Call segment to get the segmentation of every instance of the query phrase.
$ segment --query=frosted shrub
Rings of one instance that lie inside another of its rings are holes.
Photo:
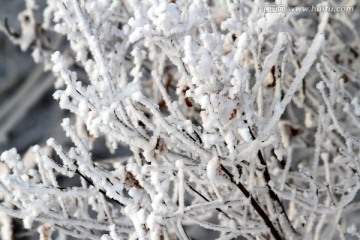
[[[54,97],[62,109],[71,111],[74,117],[62,120],[62,127],[73,143],[72,147],[59,146],[55,139],[49,139],[46,146],[35,146],[22,158],[14,148],[1,154],[0,190],[2,199],[0,207],[3,239],[11,239],[11,218],[23,219],[24,228],[38,228],[41,239],[70,235],[82,239],[235,239],[241,236],[250,239],[344,239],[348,236],[358,236],[359,220],[354,213],[360,210],[360,205],[355,198],[360,186],[360,143],[359,62],[360,40],[354,21],[360,21],[358,10],[346,13],[321,12],[305,14],[300,12],[266,13],[261,10],[262,1],[224,1],[148,0],[111,1],[49,0],[40,24],[33,13],[39,10],[34,1],[27,0],[27,10],[19,14],[22,32],[16,36],[7,22],[4,31],[23,51],[31,47],[33,58],[56,76]],[[119,145],[128,146],[133,155],[125,158],[115,157],[103,162],[96,161],[92,154],[93,140],[104,136],[109,150],[115,151]],[[46,37],[54,36],[53,31],[66,37],[72,50],[62,53],[46,46]],[[79,80],[75,65],[86,73],[87,80]],[[74,185],[65,187],[60,184],[67,180]],[[357,1],[343,1],[349,6]],[[334,5],[335,1],[320,3]]]

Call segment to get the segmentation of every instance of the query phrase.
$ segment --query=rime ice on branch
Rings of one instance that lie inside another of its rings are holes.
[[[22,219],[25,227],[38,229],[41,239],[47,239],[54,232],[83,239],[193,239],[197,233],[220,239],[234,239],[240,236],[250,239],[344,239],[349,234],[356,236],[360,222],[351,214],[360,207],[354,200],[360,186],[359,176],[360,168],[360,106],[357,93],[359,89],[359,33],[353,22],[359,19],[359,12],[330,14],[322,12],[308,18],[299,17],[297,13],[263,13],[258,3],[224,1],[148,0],[110,1],[48,0],[41,26],[43,32],[54,31],[66,37],[71,49],[63,52],[42,48],[41,38],[31,35],[33,23],[27,28],[22,24],[22,36],[16,39],[8,25],[3,30],[25,51],[34,39],[39,42],[33,50],[34,59],[50,68],[57,79],[55,97],[61,108],[74,114],[70,119],[63,119],[61,126],[74,145],[68,149],[50,138],[45,146],[35,146],[21,157],[14,148],[1,154],[0,178],[1,206],[1,236],[11,236],[11,218]],[[99,161],[92,154],[93,140],[104,137],[108,147],[113,153],[119,145],[128,146],[133,155],[126,157],[116,157]],[[34,22],[35,1],[27,0],[27,11]],[[338,36],[339,27],[347,27],[352,37]],[[63,188],[60,178],[79,183]],[[87,81],[80,79],[74,65],[86,73]]]

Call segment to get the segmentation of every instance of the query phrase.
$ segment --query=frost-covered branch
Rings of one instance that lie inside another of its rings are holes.
[[[14,148],[1,153],[0,190],[2,199],[0,211],[8,217],[2,220],[3,229],[11,232],[9,218],[23,219],[24,228],[36,228],[43,240],[56,231],[59,235],[91,239],[193,239],[197,232],[213,239],[234,239],[241,236],[250,239],[345,239],[346,234],[357,236],[356,230],[360,222],[350,212],[359,209],[356,196],[359,190],[360,106],[358,93],[359,57],[358,28],[352,23],[359,20],[359,11],[344,13],[321,12],[304,16],[297,12],[273,13],[263,11],[260,1],[187,1],[147,0],[116,1],[48,0],[41,25],[33,13],[38,10],[34,1],[28,0],[26,12],[29,16],[27,27],[22,17],[21,33],[18,37],[6,21],[3,31],[24,51],[32,46],[33,58],[52,71],[56,79],[54,96],[61,109],[71,112],[71,117],[63,120],[61,125],[73,145],[64,147],[51,137],[45,146],[34,146],[22,157]],[[71,52],[46,48],[45,36],[53,32],[66,37]],[[97,159],[93,148],[95,139],[105,139],[107,147],[113,155],[110,159]],[[131,152],[129,156],[117,156],[116,148],[126,145]],[[338,35],[340,27],[347,27],[352,37]],[[12,105],[12,100],[0,112],[1,118]],[[35,25],[42,30],[42,35],[31,34]],[[335,5],[334,0],[321,4]],[[86,79],[78,76],[85,72]]]

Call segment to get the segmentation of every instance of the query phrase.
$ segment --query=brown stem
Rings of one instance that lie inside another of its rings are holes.
[[[269,192],[270,198],[274,201],[278,203],[281,208],[281,210],[280,214],[282,214],[284,215],[286,220],[291,228],[295,234],[298,234],[292,225],[290,220],[289,219],[283,204],[277,194],[273,191],[269,185],[269,183],[271,180],[271,178],[268,169],[267,164],[260,150],[259,149],[257,154],[261,164],[265,167],[263,176],[265,181],[266,181],[266,186]],[[255,137],[252,131],[249,126],[249,131],[254,141]]]
[[[204,195],[199,192],[193,187],[189,184],[191,183],[187,183],[188,187],[194,192],[200,196],[201,198],[208,202],[209,202],[211,201],[204,196]],[[216,208],[217,211],[222,213],[227,217],[230,219],[234,219],[233,218],[229,216],[229,215],[219,208]]]
[[[263,220],[264,222],[269,228],[273,237],[280,240],[284,239],[276,228],[265,212],[260,206],[257,201],[253,198],[249,192],[245,187],[245,186],[240,183],[236,183],[233,177],[233,174],[229,171],[223,166],[221,164],[221,168],[224,172],[230,179],[231,182],[238,187],[238,189],[246,196],[244,197],[250,198],[250,202],[253,207]]]
[[[93,182],[81,173],[79,170],[75,170],[75,174],[76,173],[82,178],[90,185],[96,188]],[[105,197],[107,196],[105,191],[104,190],[99,188],[100,189],[98,189],[100,193],[102,193]],[[115,199],[111,199],[114,201],[118,203],[119,205],[123,206],[125,205],[121,203],[117,200]]]

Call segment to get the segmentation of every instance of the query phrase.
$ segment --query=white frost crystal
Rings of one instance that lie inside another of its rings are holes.
[[[360,209],[357,197],[360,186],[360,163],[359,42],[359,11],[340,12],[312,11],[303,14],[299,11],[269,12],[263,1],[141,0],[110,1],[48,0],[42,18],[36,0],[27,0],[25,10],[19,14],[20,32],[13,31],[9,22],[0,28],[23,51],[30,49],[35,62],[40,63],[56,77],[56,83],[47,79],[47,90],[54,83],[56,88],[53,96],[67,117],[60,122],[68,141],[56,136],[31,148],[11,149],[0,154],[0,223],[1,239],[11,239],[18,236],[11,224],[22,219],[25,228],[38,230],[41,239],[74,237],[84,239],[165,239],[278,239],[345,239],[348,233],[357,237],[358,218],[353,215]],[[22,107],[30,105],[34,98],[26,97],[19,109],[13,107],[13,99],[23,99],[20,92],[8,101],[6,94],[0,106],[0,140],[12,144],[10,124],[24,114]],[[301,7],[301,1],[276,0],[277,6]],[[337,7],[338,1],[326,1],[320,6]],[[33,87],[35,97],[43,88],[42,83]],[[104,156],[98,152],[111,152]],[[32,82],[24,82],[25,87]]]

